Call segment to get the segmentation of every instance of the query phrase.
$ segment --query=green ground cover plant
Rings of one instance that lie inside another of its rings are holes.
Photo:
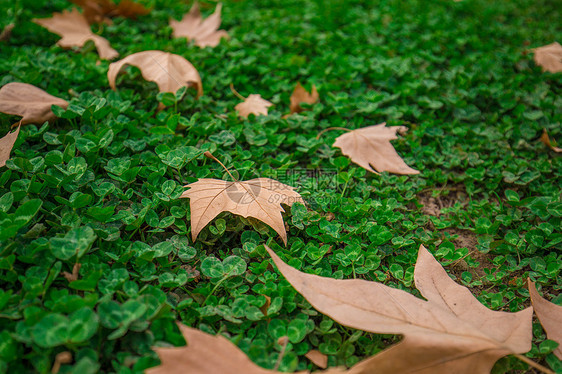
[[[169,17],[179,20],[192,4],[169,0],[145,2],[153,11],[136,19],[114,18],[112,23],[93,26],[123,57],[145,50],[160,50],[184,56],[200,73],[205,94],[198,98],[192,88],[164,95],[133,66],[117,77],[117,91],[110,90],[107,79],[108,61],[100,60],[93,42],[70,52],[54,45],[60,38],[31,21],[72,7],[67,0],[40,1],[20,0],[0,3],[0,28],[15,23],[10,39],[0,42],[0,87],[13,81],[32,84],[71,103],[66,110],[54,108],[59,119],[53,123],[22,126],[10,159],[0,171],[0,373],[50,372],[58,353],[70,351],[73,361],[61,366],[59,373],[139,373],[160,363],[151,346],[185,345],[175,320],[212,334],[224,334],[261,367],[274,368],[283,349],[279,370],[291,371],[315,368],[304,355],[313,348],[327,355],[329,366],[352,365],[400,340],[398,336],[373,334],[341,326],[314,309],[273,267],[264,243],[299,271],[339,279],[354,278],[375,281],[421,296],[412,283],[419,244],[426,245],[457,283],[467,286],[483,305],[495,310],[515,312],[530,306],[527,278],[532,278],[545,298],[562,306],[562,196],[561,191],[562,159],[538,140],[545,128],[553,141],[562,142],[562,74],[543,73],[532,60],[531,48],[551,43],[561,36],[559,3],[545,0],[489,1],[351,1],[226,1],[221,28],[230,35],[215,48],[201,48],[172,36]],[[240,181],[262,177],[275,179],[294,187],[308,204],[295,203],[284,215],[288,240],[286,247],[274,230],[259,221],[223,213],[200,232],[196,241],[191,240],[189,200],[180,198],[185,185],[203,178],[230,179],[222,167],[203,155],[211,151]],[[420,175],[373,174],[356,165],[331,145],[342,132],[328,131],[317,140],[318,132],[330,127],[358,128],[381,123],[409,128],[407,133],[391,143],[409,166],[420,171]],[[559,373],[562,365],[552,353],[556,348],[535,318],[533,347],[527,356]],[[234,108],[241,100],[229,89],[231,84],[242,95],[259,94],[272,103],[267,116],[238,117]],[[291,94],[297,82],[317,87],[321,101],[302,113],[287,116]],[[526,364],[511,356],[499,360],[492,373],[533,373]],[[0,114],[1,135],[6,133],[18,117]],[[216,3],[201,2],[203,14],[212,14]],[[277,341],[286,335],[290,343],[284,348]]]

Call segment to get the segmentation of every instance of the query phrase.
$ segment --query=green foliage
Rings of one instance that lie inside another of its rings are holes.
[[[201,73],[205,93],[198,101],[193,90],[163,95],[132,66],[118,78],[118,91],[109,90],[106,75],[109,62],[99,60],[93,47],[68,51],[54,45],[59,38],[30,21],[72,6],[66,0],[1,2],[0,27],[16,20],[11,40],[0,43],[0,85],[16,81],[33,84],[71,102],[67,109],[52,108],[60,119],[52,124],[23,126],[11,158],[0,172],[0,373],[50,372],[56,353],[70,350],[75,360],[60,373],[137,373],[159,363],[151,346],[185,344],[174,323],[176,319],[207,332],[227,334],[255,363],[272,369],[281,350],[277,338],[288,335],[290,341],[279,369],[288,371],[313,367],[303,355],[313,348],[329,355],[329,365],[351,365],[398,339],[344,328],[318,313],[273,269],[262,245],[267,242],[293,267],[322,276],[373,280],[413,292],[413,268],[420,243],[432,250],[454,278],[471,289],[487,307],[517,312],[530,304],[525,279],[530,276],[550,299],[561,305],[562,275],[561,184],[562,160],[538,141],[543,128],[561,142],[562,74],[543,74],[526,51],[551,42],[560,34],[557,4],[550,1],[489,2],[481,0],[427,1],[229,1],[223,6],[223,27],[232,37],[217,47],[202,49],[172,37],[168,19],[185,13],[190,5],[170,0],[154,0],[152,14],[134,20],[115,18],[113,24],[93,28],[124,56],[144,50],[157,49],[185,56]],[[179,199],[184,185],[202,178],[229,178],[218,165],[202,156],[208,149],[239,178],[270,177],[296,187],[308,203],[287,209],[288,245],[283,248],[274,231],[256,220],[221,214],[191,242],[189,201]],[[420,176],[374,175],[355,165],[330,145],[340,133],[332,130],[316,140],[319,130],[334,126],[357,128],[386,121],[390,125],[406,125],[410,132],[393,143],[407,164],[421,171]],[[275,104],[268,116],[239,120],[233,108],[239,101],[228,88],[231,83],[243,95],[258,93]],[[288,111],[290,94],[297,81],[318,86],[322,101],[308,112],[283,118]],[[560,370],[543,330],[536,324],[532,357]],[[526,366],[511,357],[497,363],[495,374],[524,370]],[[3,134],[16,118],[0,115]],[[82,264],[76,280],[64,277],[78,263]],[[215,5],[202,3],[206,15]]]

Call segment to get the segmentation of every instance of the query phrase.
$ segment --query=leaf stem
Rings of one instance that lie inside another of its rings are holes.
[[[236,91],[232,83],[230,84],[230,88],[232,92],[232,93],[240,99],[244,101],[247,99],[241,95],[241,94]]]
[[[538,370],[543,373],[548,374],[555,374],[555,372],[539,364],[525,356],[521,354],[514,354],[513,356],[526,363],[530,366]]]
[[[274,368],[272,369],[275,371],[277,371],[280,365],[285,353],[289,340],[287,336],[285,336],[279,339],[283,339],[281,352],[280,353],[278,357]]]
[[[335,130],[341,130],[349,132],[354,131],[349,129],[341,127],[330,127],[323,130],[317,135],[316,139],[318,139],[322,136],[321,135],[328,131]]]
[[[211,159],[219,163],[226,171],[231,177],[233,179],[237,182],[239,182],[238,179],[233,176],[225,165],[208,151],[205,151],[204,154],[206,157]]]

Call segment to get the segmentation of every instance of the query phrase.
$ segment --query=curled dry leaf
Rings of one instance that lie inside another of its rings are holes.
[[[543,71],[548,71],[552,73],[562,72],[562,46],[558,42],[554,42],[554,43],[533,49],[534,55],[534,60],[537,65],[542,67]]]
[[[555,152],[559,153],[562,152],[562,148],[558,147],[556,147],[552,145],[546,129],[543,129],[543,132],[540,139],[543,143]]]
[[[343,154],[349,157],[353,162],[369,171],[374,173],[387,171],[388,172],[398,174],[419,174],[418,170],[413,169],[407,165],[398,154],[390,142],[390,140],[397,139],[397,132],[404,133],[408,129],[403,126],[396,126],[386,127],[386,123],[379,124],[347,132],[337,138],[332,146],[340,148]]]
[[[14,82],[4,85],[0,90],[0,112],[13,115],[22,116],[21,124],[42,124],[46,121],[50,121],[57,118],[51,110],[51,105],[56,105],[65,109],[69,106],[67,101],[51,95],[41,89],[29,84]]]
[[[302,103],[309,104],[313,104],[319,101],[319,95],[315,85],[313,85],[310,93],[306,91],[306,89],[298,82],[290,98],[290,113],[299,113],[305,110],[299,105]]]
[[[289,186],[269,178],[257,178],[246,181],[238,181],[232,182],[215,179],[199,179],[198,181],[185,186],[190,189],[182,193],[181,198],[190,198],[191,222],[192,238],[194,242],[201,230],[219,214],[226,211],[245,217],[253,217],[272,227],[281,237],[284,243],[288,242],[282,215],[283,210],[281,203],[290,206],[297,201],[305,204],[301,196]]]
[[[362,280],[339,280],[303,273],[286,264],[270,249],[265,246],[279,270],[292,285],[318,310],[345,326],[375,333],[404,335],[404,339],[399,343],[361,362],[349,370],[349,374],[392,374],[399,373],[434,374],[488,374],[497,360],[506,355],[526,352],[531,348],[532,330],[532,307],[516,313],[493,311],[484,306],[464,287],[454,282],[442,267],[424,247],[420,247],[414,274],[416,287],[427,301],[418,298],[405,291],[389,287],[380,283]]]
[[[562,306],[557,305],[541,297],[536,288],[535,283],[528,279],[528,286],[533,308],[541,323],[547,335],[548,339],[552,340],[558,343],[559,345],[553,352],[558,358],[562,360]]]
[[[279,372],[262,368],[253,363],[236,345],[220,335],[214,336],[193,328],[177,323],[180,330],[188,346],[168,348],[153,347],[162,362],[159,366],[145,370],[145,374],[283,374]],[[327,374],[341,374],[346,372],[345,370],[334,368],[320,373]],[[308,374],[308,371],[301,371],[294,374]]]
[[[227,38],[228,34],[225,30],[218,30],[221,23],[221,14],[222,4],[218,4],[213,14],[204,20],[203,20],[200,12],[198,3],[196,2],[187,14],[186,13],[180,22],[170,18],[170,26],[173,30],[173,37],[178,38],[185,37],[190,41],[194,41],[195,45],[203,48],[207,46],[213,47],[217,46],[222,38]]]
[[[1,33],[0,31],[0,41],[4,41],[9,40],[10,36],[11,38],[11,33],[13,29],[16,26],[13,24],[7,24],[3,29]]]
[[[10,154],[19,134],[20,126],[18,126],[16,130],[12,132],[10,132],[6,135],[0,139],[0,167],[5,166],[6,162],[10,158]]]
[[[312,362],[319,367],[323,369],[327,368],[328,361],[328,357],[317,350],[311,350],[304,356],[306,357]]]
[[[160,92],[170,92],[175,93],[180,87],[192,87],[196,89],[199,97],[203,92],[202,82],[198,72],[191,63],[181,56],[157,50],[145,51],[130,55],[121,60],[110,64],[108,72],[108,79],[111,89],[116,89],[115,81],[118,73],[124,65],[132,65],[138,67],[146,80],[155,82],[158,86]]]
[[[81,47],[89,40],[93,41],[98,51],[99,56],[103,59],[112,59],[118,56],[118,52],[114,50],[106,39],[92,32],[86,19],[76,8],[71,11],[64,10],[63,13],[53,13],[53,18],[33,19],[34,22],[46,28],[50,31],[63,37],[56,44],[64,48]]]
[[[272,103],[264,99],[258,94],[250,94],[243,102],[236,105],[235,109],[240,117],[247,118],[250,114],[259,115],[268,115],[268,108],[272,106]]]
[[[115,17],[119,16],[129,18],[135,18],[136,16],[149,14],[150,10],[145,7],[141,4],[130,0],[122,0],[117,4],[110,0],[70,0],[75,4],[82,7],[84,16],[90,24],[95,23],[107,22],[109,17]]]

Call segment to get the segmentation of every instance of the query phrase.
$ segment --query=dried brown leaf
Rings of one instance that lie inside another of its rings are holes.
[[[281,203],[290,206],[296,202],[304,203],[301,196],[289,186],[269,178],[257,178],[246,181],[231,182],[217,179],[199,179],[198,181],[185,186],[190,189],[182,193],[181,198],[190,198],[191,222],[192,238],[194,242],[201,230],[219,214],[227,211],[237,215],[256,218],[273,228],[281,237],[284,243],[288,242],[282,215],[283,210]]]
[[[110,60],[118,56],[118,52],[114,50],[106,39],[93,33],[86,19],[76,8],[71,11],[64,10],[63,13],[53,13],[53,18],[33,19],[34,22],[46,28],[50,31],[63,37],[56,44],[64,48],[81,47],[89,40],[93,41],[101,58]]]
[[[270,249],[266,247],[280,271],[293,286],[317,309],[343,325],[369,332],[387,334],[401,334],[405,336],[401,342],[378,354],[361,362],[349,370],[350,374],[382,374],[393,373],[442,374],[479,374],[489,373],[495,362],[505,355],[527,352],[531,347],[531,337],[532,307],[516,313],[493,311],[480,304],[468,289],[454,282],[442,267],[424,247],[420,246],[414,277],[416,286],[427,301],[418,298],[404,291],[386,286],[380,283],[361,280],[339,280],[303,273],[287,265]]]
[[[198,72],[191,63],[181,56],[157,50],[145,51],[130,55],[121,60],[110,64],[108,72],[108,79],[111,89],[116,89],[115,82],[117,75],[124,65],[132,65],[138,67],[146,80],[155,82],[158,85],[160,92],[170,92],[175,93],[180,87],[194,87],[198,91],[198,96],[202,95],[203,91],[201,79]]]
[[[311,350],[304,356],[306,357],[312,362],[319,367],[323,369],[327,368],[328,361],[328,357],[317,350]]]
[[[7,24],[3,29],[1,33],[0,31],[0,41],[7,41],[11,37],[11,33],[15,26],[14,24]]]
[[[216,7],[214,13],[210,16],[203,20],[200,12],[198,3],[196,2],[187,14],[186,13],[180,22],[170,18],[170,26],[173,30],[173,37],[178,38],[185,37],[190,41],[194,41],[195,45],[203,48],[207,46],[213,47],[217,46],[222,38],[227,38],[228,34],[225,30],[218,30],[221,23],[221,13],[222,5],[220,2]]]
[[[247,118],[250,114],[259,115],[268,115],[268,108],[272,106],[272,103],[264,99],[258,94],[250,94],[243,102],[236,105],[235,109],[240,117]]]
[[[19,134],[20,126],[18,126],[16,130],[12,132],[10,132],[6,135],[0,139],[0,167],[5,166],[6,162],[10,158],[10,154]]]
[[[552,73],[562,72],[562,46],[558,42],[554,42],[554,43],[533,49],[535,62],[537,65],[542,67],[543,71],[548,71]]]
[[[562,148],[558,147],[556,147],[552,145],[546,129],[543,129],[543,132],[540,138],[541,141],[547,146],[555,152],[559,153],[562,152]]]
[[[319,95],[315,85],[313,85],[310,93],[306,91],[306,89],[298,82],[290,98],[290,113],[301,113],[304,109],[299,105],[302,103],[309,104],[313,104],[319,101]]]
[[[149,14],[150,10],[143,5],[130,0],[121,0],[118,5],[109,0],[70,0],[75,4],[82,7],[84,16],[90,24],[94,23],[109,22],[109,17],[117,17],[119,16],[127,18],[136,18],[136,16]]]
[[[218,335],[214,336],[178,323],[179,328],[187,343],[187,346],[170,348],[153,348],[158,355],[161,361],[161,365],[153,368],[147,369],[145,374],[268,374],[282,374],[279,372],[265,369],[258,366],[251,361],[239,348],[224,337]],[[300,372],[295,374],[304,374],[308,372]]]
[[[396,126],[386,127],[386,123],[366,127],[348,132],[338,137],[332,146],[341,148],[342,153],[350,158],[353,162],[369,171],[374,173],[387,171],[388,172],[398,174],[419,174],[418,170],[413,169],[407,165],[398,154],[390,142],[390,140],[397,139],[396,132],[404,133],[407,129],[405,126]]]
[[[557,305],[541,297],[536,288],[535,283],[528,279],[528,287],[533,308],[541,323],[547,335],[548,339],[552,340],[558,343],[559,345],[553,352],[558,358],[562,360],[562,306]]]
[[[69,106],[67,101],[51,95],[41,89],[29,84],[14,82],[4,85],[0,90],[0,112],[13,115],[22,116],[21,124],[42,124],[46,121],[50,121],[57,118],[51,110],[51,105],[56,105],[66,109]]]

